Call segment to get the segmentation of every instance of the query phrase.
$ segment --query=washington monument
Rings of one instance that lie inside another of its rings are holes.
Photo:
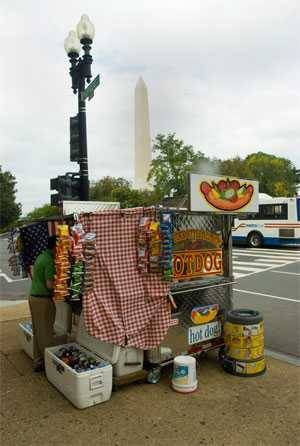
[[[135,88],[135,154],[134,185],[136,189],[149,189],[151,187],[147,181],[147,177],[150,169],[151,157],[151,144],[149,118],[149,109],[147,88],[144,80],[140,76]]]

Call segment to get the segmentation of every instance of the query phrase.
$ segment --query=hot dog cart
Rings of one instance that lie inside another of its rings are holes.
[[[172,210],[168,209],[160,212],[172,212],[173,222],[173,239],[179,241],[174,243],[173,252],[173,260],[177,265],[175,269],[175,278],[170,288],[170,299],[172,303],[172,317],[179,322],[170,328],[167,335],[160,347],[147,352],[147,359],[150,365],[148,380],[153,383],[158,381],[161,367],[169,364],[176,355],[183,354],[199,354],[214,349],[220,348],[224,345],[222,333],[222,323],[225,311],[232,308],[232,253],[231,230],[232,217],[228,215],[211,215],[183,210]]]
[[[240,213],[257,211],[258,203],[258,183],[254,181],[203,175],[190,174],[189,179],[189,201],[187,209],[181,210],[174,209],[172,233],[173,245],[173,275],[170,290],[170,297],[173,303],[172,317],[179,322],[169,329],[168,333],[160,347],[147,353],[149,366],[148,381],[154,383],[158,381],[162,367],[169,364],[176,355],[186,354],[199,355],[213,349],[218,349],[221,356],[224,344],[223,333],[223,323],[226,311],[232,308],[232,287],[234,282],[232,267],[232,242],[231,231],[234,215]]]

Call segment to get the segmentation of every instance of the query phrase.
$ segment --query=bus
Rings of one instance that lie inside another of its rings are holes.
[[[274,198],[265,194],[259,194],[259,212],[255,214],[247,214],[238,216],[234,221],[234,225],[232,231],[233,244],[245,244],[256,249],[263,246],[296,246],[300,247],[300,197],[291,198],[287,197],[278,197]]]

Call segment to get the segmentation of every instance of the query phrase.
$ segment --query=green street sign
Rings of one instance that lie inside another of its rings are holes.
[[[94,90],[99,86],[100,82],[100,78],[99,73],[95,78],[87,87],[81,94],[81,100],[83,101],[88,98],[89,101],[94,95]]]

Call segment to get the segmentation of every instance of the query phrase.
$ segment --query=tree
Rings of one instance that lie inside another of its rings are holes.
[[[59,208],[55,206],[51,206],[50,204],[44,204],[43,206],[36,208],[34,208],[34,210],[30,212],[26,215],[25,219],[31,221],[31,220],[35,220],[41,218],[45,218],[54,216],[58,216],[60,213]]]
[[[7,229],[11,226],[17,221],[21,214],[21,204],[16,202],[16,186],[17,182],[14,176],[8,171],[2,172],[2,167],[0,164],[0,229],[2,230]]]
[[[249,154],[245,159],[245,167],[248,177],[257,179],[260,184],[260,192],[268,194],[275,197],[278,196],[295,196],[297,185],[297,171],[291,160],[281,157],[279,157],[262,152]]]
[[[90,187],[90,199],[95,201],[105,201],[120,202],[121,208],[125,208],[155,205],[158,200],[156,193],[152,191],[144,190],[137,190],[132,188],[129,181],[121,177],[117,178],[106,176]]]
[[[155,190],[160,197],[170,196],[172,193],[174,197],[179,197],[185,195],[187,191],[187,183],[186,178],[188,173],[199,168],[202,162],[210,161],[199,151],[195,152],[191,145],[185,145],[183,140],[176,138],[175,133],[166,135],[158,134],[154,142],[153,153],[157,156],[152,160],[148,180],[153,182]]]
[[[92,185],[90,188],[90,200],[107,201],[116,201],[116,195],[128,194],[130,190],[130,182],[125,179],[120,177],[118,178],[106,176]]]
[[[245,178],[249,177],[249,175],[247,171],[247,167],[245,163],[245,160],[241,158],[237,155],[236,157],[224,160],[219,160],[218,165],[218,171],[219,171],[221,175],[225,175],[238,177],[241,178]]]

